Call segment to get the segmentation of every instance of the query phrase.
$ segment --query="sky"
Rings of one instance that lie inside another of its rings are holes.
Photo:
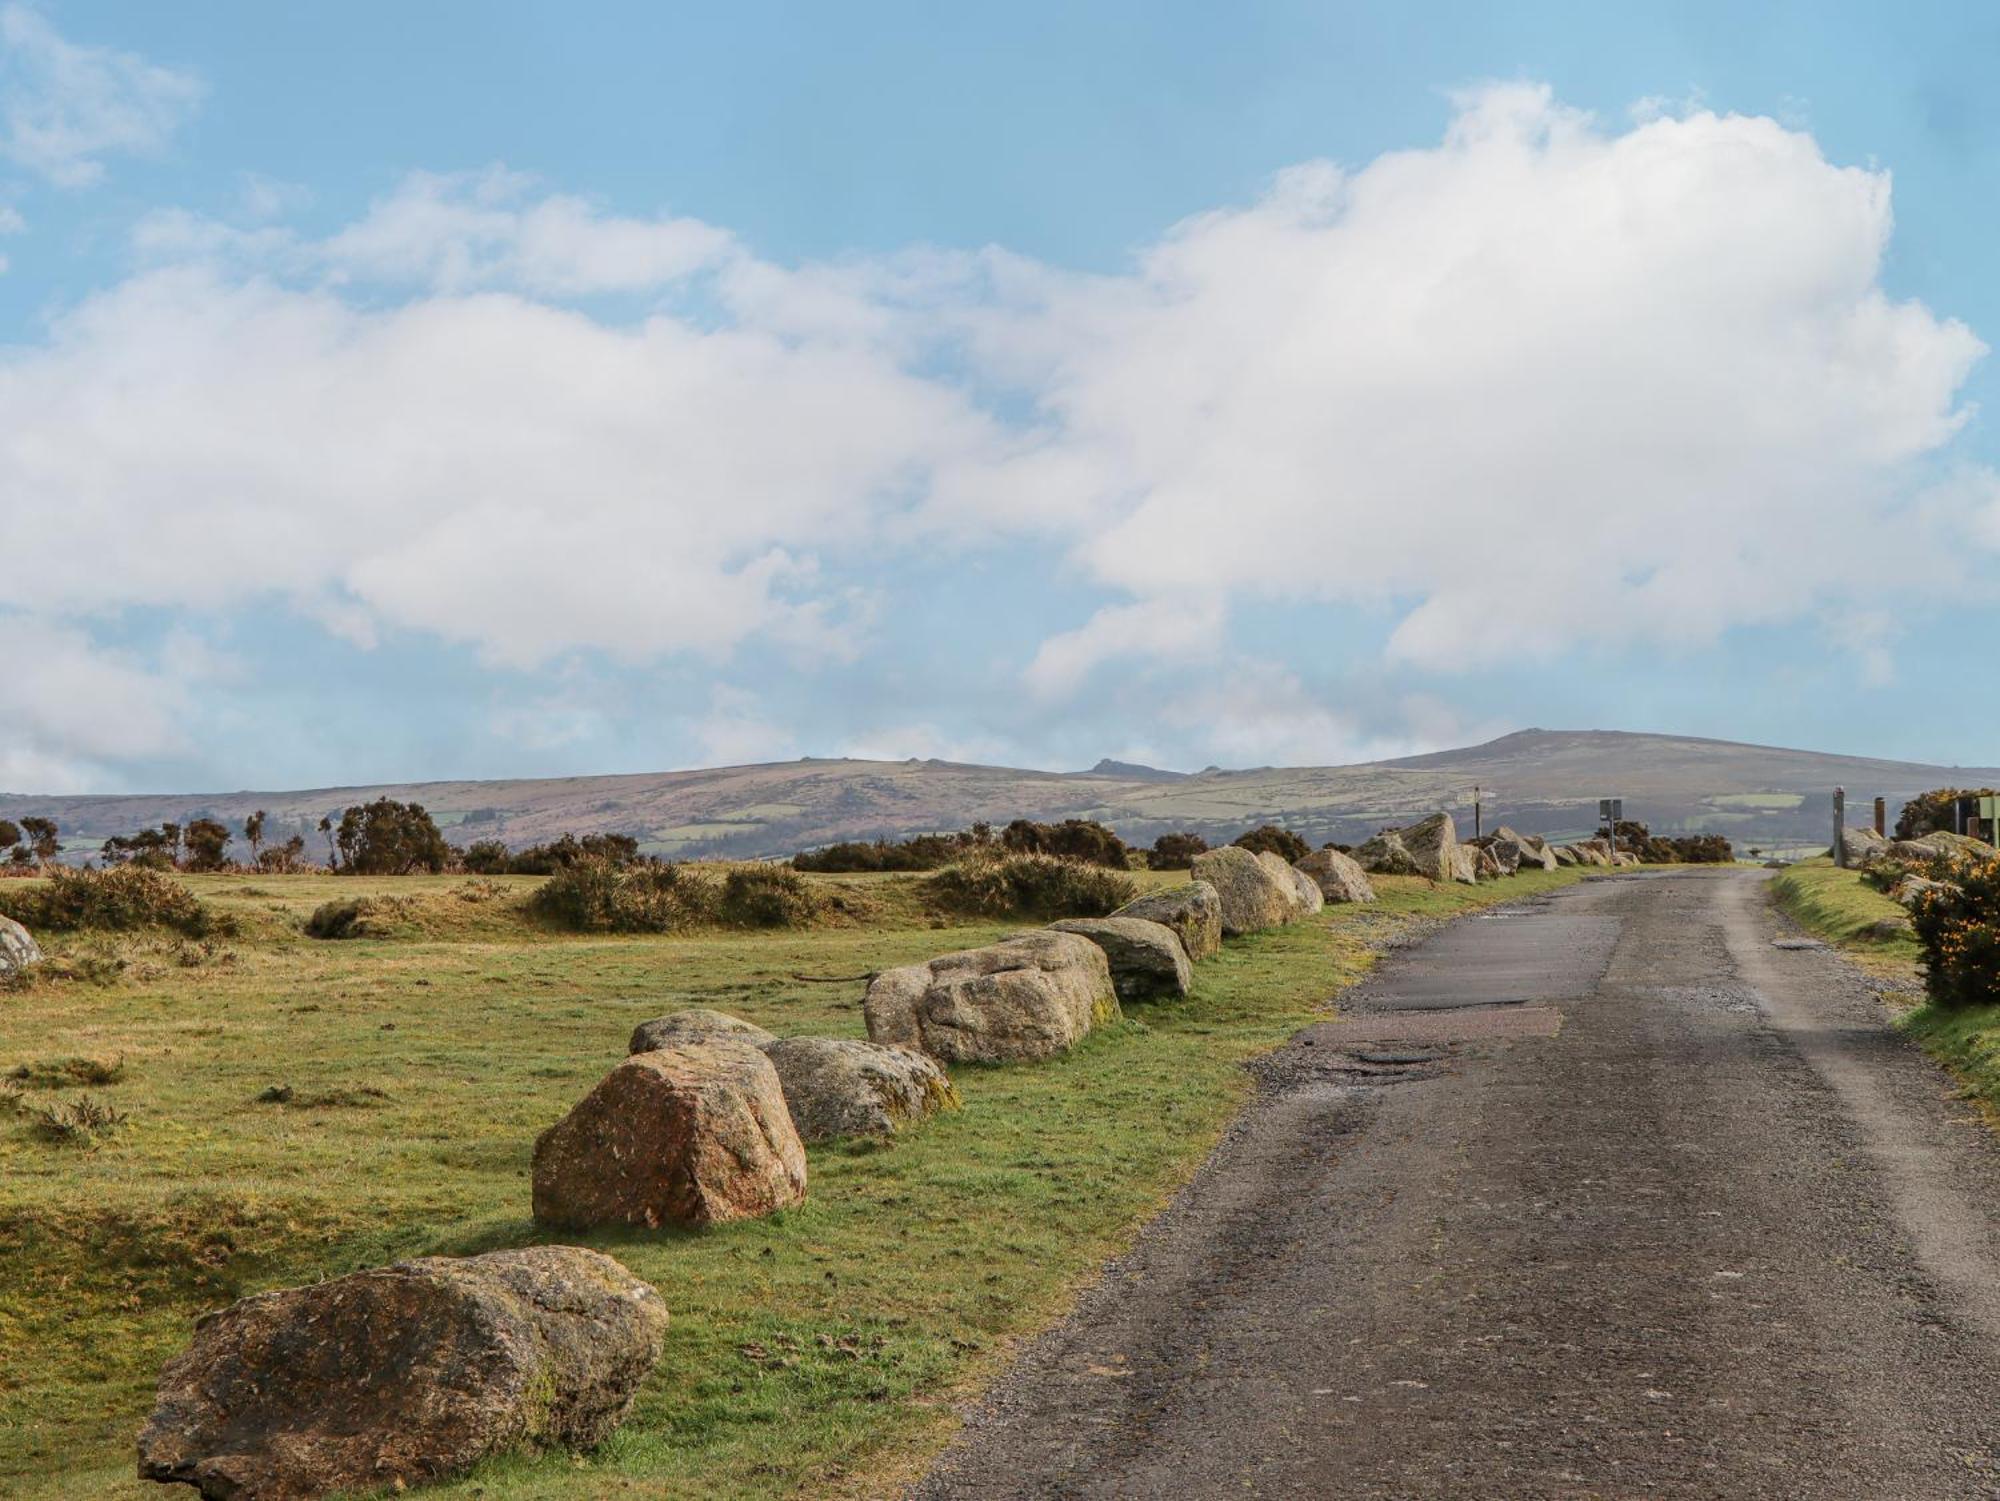
[[[1074,769],[1106,756],[1170,767],[1325,764],[1448,748],[1529,726],[1653,730],[1948,763],[2000,760],[2000,451],[1994,394],[2000,15],[1979,6],[1736,5],[929,4],[148,6],[0,2],[0,791],[197,791],[653,770],[823,755],[916,756]]]

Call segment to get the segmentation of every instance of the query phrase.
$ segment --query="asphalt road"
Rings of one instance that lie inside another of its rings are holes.
[[[2000,1148],[1933,1065],[1894,1036],[1866,982],[1829,951],[1775,946],[1796,936],[1768,911],[1760,872],[1653,873],[1585,883],[1502,916],[1465,920],[1388,959],[1335,1023],[1311,1029],[1267,1063],[1259,1100],[1172,1208],[978,1408],[916,1497],[1850,1498],[2000,1497]]]

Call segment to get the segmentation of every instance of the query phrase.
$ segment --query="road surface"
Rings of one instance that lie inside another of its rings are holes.
[[[1806,947],[1769,911],[1761,872],[1689,870],[1587,882],[1502,915],[1464,920],[1387,960],[1333,1023],[1310,1030],[1266,1063],[1259,1099],[1187,1190],[1062,1325],[1029,1348],[915,1494],[917,1498],[1137,1497],[2000,1498],[2000,1148],[1935,1067],[1885,1028],[1880,999],[1833,953]]]

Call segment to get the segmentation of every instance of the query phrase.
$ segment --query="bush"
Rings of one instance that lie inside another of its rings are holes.
[[[478,875],[496,875],[508,873],[513,855],[504,842],[496,839],[474,841],[461,852],[460,863],[467,872]]]
[[[1015,854],[1038,854],[1079,861],[1120,870],[1129,868],[1132,852],[1109,827],[1090,820],[1068,819],[1056,824],[1046,824],[1017,818],[1002,831],[1000,838],[1005,850]]]
[[[2000,1003],[2000,860],[1952,862],[1942,874],[1953,884],[1924,891],[1916,898],[1912,919],[1921,948],[1931,1003],[1946,1009]]]
[[[603,862],[592,861],[570,866],[549,877],[529,898],[529,910],[554,925],[576,932],[662,933],[714,921],[719,903],[714,883],[669,864],[647,864],[624,871]]]
[[[554,842],[530,846],[509,855],[500,840],[482,841],[466,852],[466,869],[485,874],[550,875],[579,864],[596,863],[615,869],[624,869],[644,862],[636,837],[622,834],[596,833],[580,837],[567,833]],[[476,869],[472,863],[473,851],[497,846],[505,861],[491,869]]]
[[[1257,853],[1269,852],[1277,855],[1288,864],[1295,864],[1311,853],[1311,847],[1306,840],[1288,830],[1276,825],[1268,823],[1245,833],[1231,842],[1236,846]]]
[[[422,869],[436,874],[444,869],[452,853],[427,811],[419,803],[403,803],[384,797],[371,803],[347,807],[332,832],[339,855],[339,874],[408,874]]]
[[[363,897],[329,901],[316,908],[307,921],[305,929],[308,936],[322,940],[383,939],[396,936],[399,923],[411,915],[414,906],[408,900],[390,897]]]
[[[818,893],[794,870],[780,866],[763,866],[731,871],[724,881],[718,909],[723,922],[746,927],[807,927],[820,916],[824,905]]]
[[[102,870],[49,867],[43,883],[0,894],[0,912],[34,930],[63,931],[92,930],[127,931],[162,926],[196,938],[226,934],[234,926],[198,900],[183,884],[154,870],[129,865]]]
[[[1953,832],[1955,806],[1959,798],[2000,795],[1992,788],[1971,789],[1945,788],[1926,792],[1906,803],[1899,815],[1893,835],[1897,840],[1911,840],[1933,832]]]
[[[935,870],[980,849],[990,847],[994,838],[989,826],[977,823],[970,831],[953,834],[921,834],[902,841],[841,842],[795,855],[790,863],[795,870],[818,873],[910,872]]]
[[[940,908],[964,915],[995,917],[1022,916],[1045,921],[1069,917],[1103,917],[1133,899],[1137,890],[1131,878],[1086,862],[1033,854],[964,861],[939,871],[924,884],[927,897]]]
[[[1210,849],[1207,841],[1198,835],[1186,831],[1159,836],[1146,855],[1146,864],[1152,870],[1174,870],[1190,868],[1194,858]]]

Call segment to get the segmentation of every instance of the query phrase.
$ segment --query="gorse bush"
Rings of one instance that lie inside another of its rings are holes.
[[[1133,899],[1137,890],[1130,877],[1086,862],[1043,855],[1018,855],[967,860],[938,871],[923,884],[930,902],[947,911],[963,915],[994,917],[1022,916],[1042,920],[1106,915]]]
[[[1199,835],[1187,832],[1177,832],[1159,836],[1146,854],[1146,864],[1153,870],[1189,869],[1194,858],[1210,849],[1207,841]]]
[[[1928,991],[1933,1004],[1947,1009],[2000,1003],[2000,859],[1953,862],[1939,872],[1951,883],[1923,891],[1916,897],[1911,916],[1922,951]]]
[[[306,922],[305,929],[308,936],[323,940],[382,939],[397,936],[399,925],[411,916],[413,904],[405,899],[393,897],[362,897],[329,901],[316,908]]]
[[[1253,853],[1275,853],[1288,864],[1295,864],[1311,853],[1311,845],[1300,836],[1279,826],[1267,823],[1237,837],[1232,843]]]
[[[795,870],[817,873],[913,872],[935,870],[981,848],[990,847],[995,840],[990,826],[978,823],[966,832],[950,834],[923,834],[899,841],[843,842],[796,854],[790,862]]]
[[[1000,840],[1005,850],[1017,854],[1038,854],[1084,862],[1120,870],[1130,868],[1132,852],[1109,827],[1091,820],[1067,819],[1054,825],[1018,818],[1001,830]]]
[[[1954,832],[1955,805],[1960,798],[1999,795],[1991,788],[1970,789],[1944,788],[1925,792],[1906,803],[1900,812],[1894,831],[1894,837],[1899,840],[1911,840],[1933,832]]]
[[[224,935],[232,931],[232,923],[201,903],[183,884],[154,870],[129,865],[101,870],[80,870],[50,866],[43,881],[16,890],[0,891],[0,911],[34,930],[65,931],[93,930],[126,931],[162,926],[195,938]]]
[[[488,875],[548,875],[584,862],[598,862],[618,869],[638,864],[644,860],[635,836],[608,833],[582,835],[566,834],[554,841],[512,851],[499,839],[478,840],[460,853],[461,864],[470,873]]]
[[[819,894],[794,870],[780,866],[762,866],[731,871],[724,879],[717,912],[723,922],[746,927],[804,927],[819,919],[824,905]]]
[[[714,881],[669,864],[649,864],[623,870],[602,862],[585,862],[560,870],[535,890],[528,902],[529,910],[553,925],[576,932],[661,933],[698,926],[715,921],[721,895]]]

